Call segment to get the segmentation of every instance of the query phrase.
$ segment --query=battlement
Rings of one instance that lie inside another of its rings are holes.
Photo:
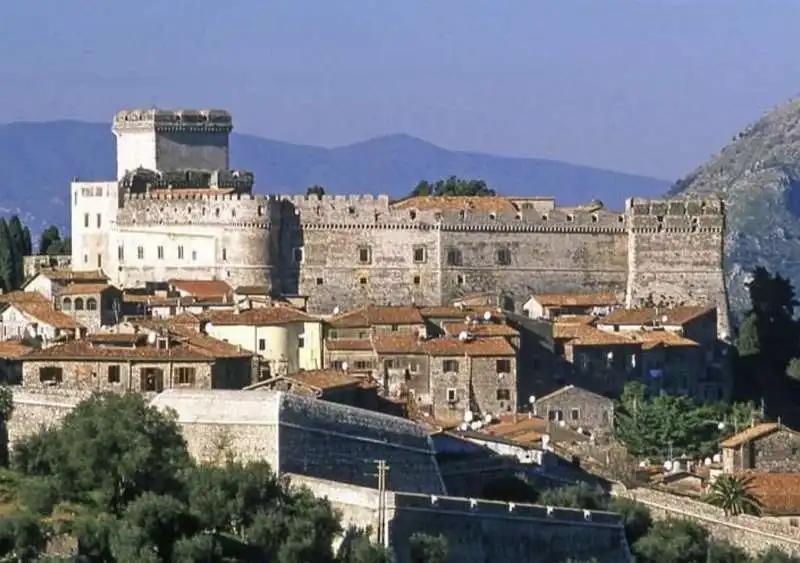
[[[246,193],[231,193],[225,190],[213,188],[205,188],[203,189],[173,189],[163,189],[139,193],[129,192],[124,194],[124,202],[146,202],[181,201],[228,202],[249,202],[264,204],[274,203],[278,201],[275,196]]]
[[[176,110],[152,109],[134,109],[120,111],[114,116],[112,129],[115,133],[123,131],[142,130],[161,132],[229,132],[233,129],[232,118],[230,114],[223,110],[213,109],[191,110],[186,109]]]
[[[647,200],[636,198],[626,200],[626,213],[630,219],[630,227],[633,232],[695,232],[700,233],[723,232],[725,222],[725,210],[722,200],[716,197],[710,197],[699,199],[679,199]]]
[[[204,170],[190,169],[167,171],[156,171],[139,168],[125,173],[120,182],[122,186],[133,192],[142,192],[152,189],[187,189],[196,190],[206,188],[231,189],[241,192],[251,192],[254,182],[254,175],[250,172],[239,170]]]
[[[462,513],[468,513],[485,518],[520,519],[534,519],[555,524],[580,524],[594,526],[619,528],[621,524],[620,515],[611,512],[587,510],[485,500],[453,497],[426,495],[413,493],[393,493],[391,499],[395,510],[413,510]]]

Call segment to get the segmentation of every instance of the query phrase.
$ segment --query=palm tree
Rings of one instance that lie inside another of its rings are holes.
[[[759,501],[751,492],[752,484],[752,478],[747,476],[721,475],[715,481],[706,500],[709,503],[722,509],[726,516],[744,514],[760,515],[761,511],[761,505]]]

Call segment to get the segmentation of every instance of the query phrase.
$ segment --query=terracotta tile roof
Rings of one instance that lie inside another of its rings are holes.
[[[89,334],[85,338],[89,341],[96,344],[118,344],[116,345],[127,344],[132,346],[135,344],[146,343],[147,339],[147,333],[125,333],[103,332]]]
[[[720,443],[720,446],[724,448],[733,448],[738,447],[747,442],[764,437],[782,427],[779,423],[761,423],[746,429],[728,438]]]
[[[460,308],[453,306],[434,306],[430,307],[420,307],[420,314],[425,318],[461,319],[477,314],[476,311],[466,308]]]
[[[84,327],[70,316],[58,310],[49,302],[46,303],[25,301],[10,302],[10,306],[15,308],[35,320],[58,329],[80,329]]]
[[[14,291],[0,295],[0,303],[13,303],[24,302],[35,303],[48,304],[51,302],[44,295],[37,291]]]
[[[600,330],[590,326],[571,325],[577,329],[570,338],[568,345],[575,346],[598,346],[621,345],[633,345],[640,344],[633,339],[622,334]]]
[[[531,297],[544,307],[573,306],[583,307],[604,306],[611,306],[619,304],[620,301],[616,294],[608,292],[603,293],[585,294],[556,293],[550,294],[536,294]]]
[[[172,279],[167,282],[177,290],[196,297],[220,297],[232,293],[232,289],[225,281],[219,280],[190,280]]]
[[[326,349],[333,351],[373,351],[373,345],[371,341],[367,339],[328,339],[325,343]]]
[[[575,390],[581,393],[607,400],[608,402],[612,402],[612,400],[608,398],[588,390],[572,385],[567,385],[541,397],[536,398],[537,403],[541,401],[549,400],[557,397],[571,390]]]
[[[185,306],[190,305],[196,301],[193,297],[165,297],[148,294],[144,294],[136,292],[123,292],[123,303],[143,304],[153,307],[176,306],[181,305]]]
[[[0,358],[7,359],[19,359],[34,350],[34,348],[17,341],[7,340],[9,341],[0,341]]]
[[[555,323],[563,325],[592,325],[599,317],[592,315],[560,315],[555,321]]]
[[[423,345],[424,341],[420,340],[417,334],[410,332],[395,332],[391,333],[376,334],[373,339],[373,348],[376,353],[382,355],[395,354],[426,355],[426,350]]]
[[[266,296],[271,294],[271,288],[267,286],[238,286],[234,292],[239,295],[262,295]]]
[[[43,270],[38,273],[52,281],[60,283],[79,282],[107,282],[109,278],[101,271],[97,270],[89,270],[85,271],[75,270],[64,270],[55,269],[51,270]]]
[[[664,325],[683,325],[707,314],[711,314],[715,311],[715,307],[691,306],[681,306],[668,309],[642,308],[617,310],[597,322],[604,324],[629,325],[647,325],[657,321]]]
[[[395,209],[439,210],[443,211],[454,210],[467,210],[475,212],[515,212],[517,209],[512,200],[504,197],[490,196],[421,196],[419,197],[412,197],[398,201],[391,205]]]
[[[529,418],[522,415],[516,415],[518,420],[514,420],[515,415],[501,415],[499,424],[486,427],[483,432],[516,442],[520,439],[538,440],[534,434],[549,434],[553,443],[567,443],[588,441],[588,437],[569,428],[550,424],[541,417],[533,417]]]
[[[318,318],[292,307],[284,305],[273,305],[273,306],[253,308],[238,312],[224,310],[208,311],[203,314],[202,318],[214,324],[223,325],[262,326],[268,326],[299,322],[322,322]]]
[[[442,356],[460,356],[483,357],[506,356],[515,356],[516,352],[506,338],[502,337],[484,337],[466,341],[462,341],[457,338],[445,337],[424,341],[422,344],[424,351],[431,356],[437,357]]]
[[[284,377],[286,378],[317,389],[328,389],[342,387],[361,386],[362,382],[362,378],[354,377],[343,371],[330,370],[301,371]]]
[[[479,322],[475,324],[472,323],[468,325],[463,322],[449,322],[442,325],[445,331],[449,334],[457,337],[463,330],[471,333],[477,337],[498,336],[514,337],[519,336],[519,331],[508,325],[499,323],[489,323]]]
[[[199,316],[195,315],[190,312],[183,312],[178,315],[169,319],[174,324],[188,324],[190,325],[199,324],[203,321]]]
[[[116,289],[114,286],[106,283],[75,283],[73,282],[61,289],[58,294],[60,296],[83,294],[97,294],[102,293],[112,288]]]
[[[747,485],[750,493],[760,502],[762,510],[765,514],[780,515],[800,515],[800,473],[771,473],[748,471],[738,474],[747,478]]]
[[[661,346],[666,348],[673,347],[698,347],[699,343],[669,331],[658,330],[652,331],[638,331],[631,333],[626,333],[626,336],[630,336],[634,341],[641,342],[643,350],[649,350]]]
[[[419,308],[411,306],[377,306],[371,305],[340,314],[328,320],[329,326],[337,328],[355,328],[370,327],[376,325],[421,325],[425,323]]]

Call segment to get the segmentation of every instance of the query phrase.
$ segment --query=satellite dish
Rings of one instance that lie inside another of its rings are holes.
[[[528,399],[528,401],[532,406],[536,401],[536,396],[534,395],[530,395]]]
[[[348,364],[347,362],[343,362],[342,365],[342,369],[343,371],[347,371],[348,369]]]
[[[708,457],[706,458],[705,458],[703,463],[704,463],[705,466],[710,466],[712,463],[712,459]]]
[[[493,417],[491,414],[487,414],[484,418],[485,422],[488,424],[489,424],[493,421]]]
[[[674,465],[672,461],[668,460],[664,462],[663,466],[666,471],[671,471]]]
[[[713,459],[712,457],[713,463],[720,463],[721,461],[721,455],[719,454],[714,454]]]
[[[488,322],[492,320],[492,314],[490,311],[486,311],[483,316],[483,319]]]
[[[207,322],[206,325],[205,324],[207,330],[215,328],[214,327],[214,326],[211,322]]]
[[[469,410],[467,410],[464,415],[464,421],[468,423],[472,422],[474,418],[474,414]]]
[[[340,309],[339,306],[335,306],[333,309],[333,315],[338,315],[340,313]]]
[[[154,344],[156,340],[156,334],[153,332],[149,332],[147,336],[147,342],[150,344]]]
[[[459,430],[463,432],[467,431],[469,428],[469,424],[466,422],[459,424]]]

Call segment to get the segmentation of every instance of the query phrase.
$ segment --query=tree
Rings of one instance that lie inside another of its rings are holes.
[[[350,527],[345,534],[336,556],[336,563],[394,563],[394,557],[392,551],[370,541],[369,537],[371,533],[370,529],[362,530],[352,527]]]
[[[461,179],[455,176],[451,176],[444,180],[438,180],[432,183],[425,181],[420,181],[410,194],[411,197],[428,196],[440,197],[443,196],[492,196],[497,195],[495,191],[487,187],[486,183],[482,180],[469,180]]]
[[[40,238],[38,255],[47,255],[51,253],[49,251],[52,244],[61,240],[58,228],[54,226],[50,226],[41,233]]]
[[[13,288],[18,289],[24,281],[24,260],[25,252],[24,229],[22,224],[18,216],[14,214],[8,223],[8,227],[13,261]]]
[[[48,249],[48,255],[52,256],[61,255],[67,255],[71,254],[71,237],[66,237],[65,239],[57,241],[50,245]]]
[[[0,467],[8,467],[10,459],[10,454],[8,446],[8,433],[7,424],[10,420],[14,409],[13,396],[12,390],[5,384],[0,384]]]
[[[307,196],[312,196],[312,195],[316,196],[320,198],[325,195],[325,191],[324,187],[315,184],[307,188],[306,193]]]
[[[739,356],[744,357],[758,355],[761,351],[761,344],[759,338],[757,317],[754,313],[750,313],[744,319],[739,328],[739,333],[736,342],[736,346]]]
[[[4,291],[9,292],[16,288],[16,271],[15,260],[12,243],[7,221],[3,218],[0,218],[0,283]]]
[[[744,514],[751,514],[756,515],[760,514],[761,508],[759,501],[752,493],[752,478],[743,476],[727,475],[720,475],[712,485],[709,494],[706,498],[707,502],[722,509],[726,516]]]
[[[796,357],[791,359],[787,367],[786,371],[786,375],[791,378],[795,380],[800,380],[800,358]]]
[[[693,521],[682,519],[665,519],[654,523],[647,535],[636,541],[632,547],[632,551],[638,563],[695,563],[707,560],[709,552],[709,536],[708,531]]]
[[[446,539],[442,535],[434,536],[418,532],[411,535],[409,540],[410,550],[410,559],[412,563],[447,563],[448,559],[448,547]]]
[[[637,541],[648,534],[652,526],[653,522],[652,516],[649,509],[645,505],[626,499],[614,498],[609,505],[608,510],[619,513],[624,525],[626,537],[629,547]]]
[[[795,297],[795,291],[790,281],[779,275],[771,275],[764,267],[758,267],[754,272],[748,288],[752,308],[751,313],[755,318],[756,331],[762,360],[774,368],[776,373],[784,373],[787,365],[792,357],[800,356],[799,344],[800,345],[798,325],[794,319],[795,309],[799,304]]]
[[[774,547],[771,548],[754,559],[752,563],[800,563],[800,558],[791,556],[781,551]]]
[[[32,241],[30,229],[26,226],[23,230],[23,252],[25,256],[30,256],[33,254]]]
[[[707,559],[711,563],[751,563],[751,559],[745,551],[727,541],[714,540],[710,542]]]
[[[601,489],[591,486],[584,482],[580,482],[576,484],[548,489],[542,492],[537,503],[539,504],[558,507],[597,510],[604,509],[607,505],[605,494]]]

